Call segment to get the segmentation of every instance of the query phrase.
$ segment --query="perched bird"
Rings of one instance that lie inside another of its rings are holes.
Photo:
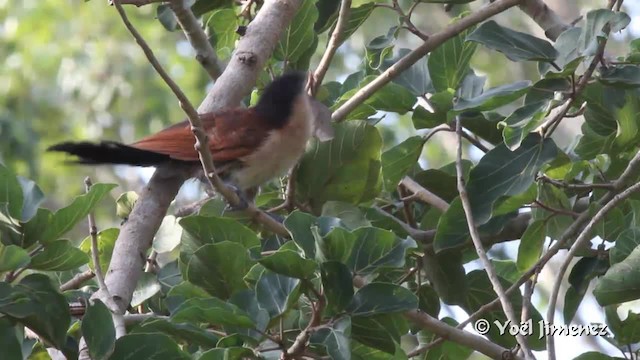
[[[251,191],[267,181],[284,173],[296,163],[304,152],[307,142],[314,132],[328,134],[327,109],[306,94],[304,88],[306,77],[304,73],[292,72],[279,77],[267,86],[255,107],[200,114],[203,127],[208,136],[208,146],[218,173],[223,180],[242,192]],[[112,141],[102,141],[98,143],[82,142],[66,142],[50,146],[47,151],[63,152],[77,156],[77,164],[122,164],[138,166],[158,166],[171,161],[193,164],[194,168],[200,168],[199,158],[194,146],[195,140],[188,121],[183,121],[159,132],[128,145]]]

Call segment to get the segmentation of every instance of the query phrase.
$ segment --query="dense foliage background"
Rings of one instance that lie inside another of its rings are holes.
[[[242,215],[226,213],[224,198],[209,199],[196,214],[185,215],[185,206],[206,197],[202,184],[187,181],[170,209],[148,253],[149,260],[124,319],[128,334],[116,340],[110,305],[88,300],[97,289],[86,217],[95,215],[100,269],[108,270],[118,233],[153,170],[122,167],[77,167],[66,164],[62,156],[43,152],[48,145],[69,139],[132,141],[185,118],[174,95],[154,71],[112,7],[101,1],[0,1],[0,51],[5,63],[0,69],[0,269],[0,345],[8,359],[76,358],[82,336],[93,359],[143,359],[157,357],[194,359],[289,358],[376,359],[461,359],[490,357],[485,341],[520,356],[517,339],[492,326],[484,341],[474,326],[478,319],[505,322],[508,317],[498,304],[490,309],[482,307],[498,297],[473,244],[456,181],[457,120],[464,129],[462,169],[473,219],[501,286],[521,285],[508,296],[518,319],[533,319],[535,333],[524,339],[537,358],[547,358],[547,342],[536,325],[545,318],[551,296],[561,294],[549,311],[557,324],[607,323],[608,336],[556,336],[556,357],[589,359],[638,358],[640,278],[640,198],[634,185],[640,177],[640,38],[640,6],[632,1],[545,1],[558,17],[551,20],[559,36],[532,14],[516,7],[463,30],[379,89],[334,125],[336,137],[329,142],[312,141],[296,172],[292,205],[278,211],[290,236],[276,235]],[[486,1],[354,0],[339,48],[315,97],[334,111],[426,39],[484,8]],[[304,0],[245,105],[253,103],[270,78],[286,69],[315,70],[333,33],[341,0]],[[213,80],[196,60],[167,3],[124,7],[165,68],[192,101],[203,99]],[[262,1],[196,0],[192,6],[221,62],[229,59],[243,26],[259,11]],[[266,184],[256,204],[266,210],[284,202],[287,177]],[[462,331],[452,334],[456,325],[483,309]],[[569,266],[566,276],[555,277],[565,264]],[[85,190],[86,175],[95,183]]]

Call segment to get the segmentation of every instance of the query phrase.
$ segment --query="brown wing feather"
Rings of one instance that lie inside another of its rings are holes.
[[[236,109],[222,112],[201,114],[201,119],[203,126],[209,137],[209,146],[214,162],[225,162],[237,160],[252,153],[262,142],[269,133],[268,122],[261,120],[253,109]],[[174,159],[186,161],[198,161],[198,155],[193,146],[195,141],[188,122],[184,121],[134,143],[130,146],[167,155]]]

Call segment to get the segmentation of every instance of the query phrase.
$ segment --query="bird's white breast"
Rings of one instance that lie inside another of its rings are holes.
[[[234,174],[234,183],[243,190],[259,185],[273,178],[284,174],[288,170],[295,165],[304,152],[307,143],[312,134],[313,126],[313,116],[307,95],[303,94],[295,100],[289,120],[285,126],[280,129],[271,131],[259,149],[251,154],[242,158],[245,166]]]

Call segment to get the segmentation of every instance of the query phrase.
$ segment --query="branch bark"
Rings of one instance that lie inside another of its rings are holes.
[[[203,67],[214,81],[222,74],[222,68],[217,58],[216,54],[209,41],[198,20],[192,12],[190,7],[185,0],[172,0],[169,5],[176,17],[178,23],[183,30],[186,37],[196,52],[196,59]]]
[[[550,39],[554,41],[557,39],[560,34],[571,27],[571,25],[567,23],[557,14],[553,10],[547,6],[543,0],[523,0],[519,8],[530,17],[545,31],[545,35]]]
[[[124,313],[130,301],[137,282],[144,267],[147,252],[167,210],[183,182],[191,176],[190,169],[176,164],[169,164],[158,169],[142,192],[127,221],[122,227],[115,246],[111,262],[105,281],[121,313]],[[238,105],[243,97],[249,94],[261,69],[273,51],[282,32],[289,23],[300,4],[301,0],[274,0],[265,3],[247,30],[246,36],[242,38],[228,66],[198,109],[199,112],[209,112]]]

